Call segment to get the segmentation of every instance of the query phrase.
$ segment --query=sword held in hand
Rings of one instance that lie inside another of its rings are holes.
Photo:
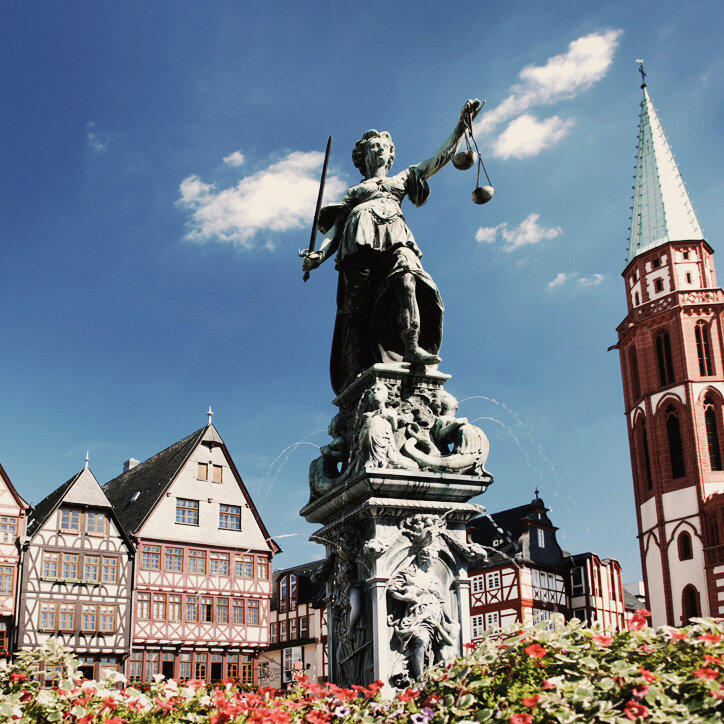
[[[299,251],[299,256],[304,257],[315,250],[317,229],[324,192],[326,177],[331,149],[332,137],[331,134],[327,143],[322,171],[320,184],[309,245],[308,249]],[[308,280],[310,275],[309,271],[305,271],[303,277],[304,283]]]

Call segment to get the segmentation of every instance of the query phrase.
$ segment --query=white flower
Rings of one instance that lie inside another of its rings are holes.
[[[164,680],[165,676],[161,673],[157,673],[152,676],[154,683],[158,683]]]
[[[53,706],[57,701],[55,693],[50,690],[46,689],[41,689],[38,693],[35,698],[36,703],[41,706],[46,707]]]

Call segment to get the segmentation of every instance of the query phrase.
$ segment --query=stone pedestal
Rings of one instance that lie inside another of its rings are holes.
[[[466,541],[466,523],[485,509],[467,501],[485,491],[493,479],[483,468],[489,451],[482,431],[456,415],[457,402],[442,389],[449,376],[433,370],[412,370],[405,364],[379,365],[369,369],[334,400],[341,410],[330,426],[332,441],[310,467],[311,501],[300,511],[307,521],[322,524],[311,538],[326,546],[327,558],[324,574],[327,583],[329,680],[340,685],[367,684],[380,678],[389,690],[410,685],[428,665],[462,654],[464,642],[470,641],[468,563],[474,557],[485,558],[485,551]]]

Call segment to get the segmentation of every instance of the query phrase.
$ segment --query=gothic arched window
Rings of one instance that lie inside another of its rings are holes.
[[[692,543],[691,535],[686,531],[682,531],[677,538],[677,543],[679,558],[679,560],[690,560],[693,558]]]
[[[689,584],[682,590],[682,624],[687,625],[690,619],[701,615],[699,592],[697,590],[693,585]]]
[[[641,397],[639,375],[636,346],[632,346],[629,351],[629,365],[631,381],[631,388],[633,393],[633,397],[637,399]]]
[[[718,430],[717,412],[714,398],[709,395],[704,399],[705,421],[710,464],[712,470],[718,471],[722,471],[722,458]]]
[[[663,386],[673,382],[674,381],[673,362],[671,350],[670,337],[667,331],[661,331],[656,338],[656,345],[657,357],[660,385]]]
[[[702,320],[697,323],[695,327],[695,337],[700,376],[710,376],[714,374],[714,369],[711,352],[710,332],[708,324]]]
[[[685,467],[680,425],[678,417],[676,413],[676,409],[673,405],[669,405],[666,409],[666,427],[672,476],[673,480],[685,476]]]
[[[642,416],[640,421],[637,425],[636,435],[643,465],[643,477],[646,482],[648,491],[653,488],[652,479],[651,464],[645,419]]]

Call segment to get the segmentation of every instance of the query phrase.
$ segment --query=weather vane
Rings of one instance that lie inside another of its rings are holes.
[[[646,74],[644,69],[643,62],[644,62],[642,58],[637,58],[635,62],[639,64],[639,71],[641,75],[642,79],[642,83],[641,88],[646,87]]]

